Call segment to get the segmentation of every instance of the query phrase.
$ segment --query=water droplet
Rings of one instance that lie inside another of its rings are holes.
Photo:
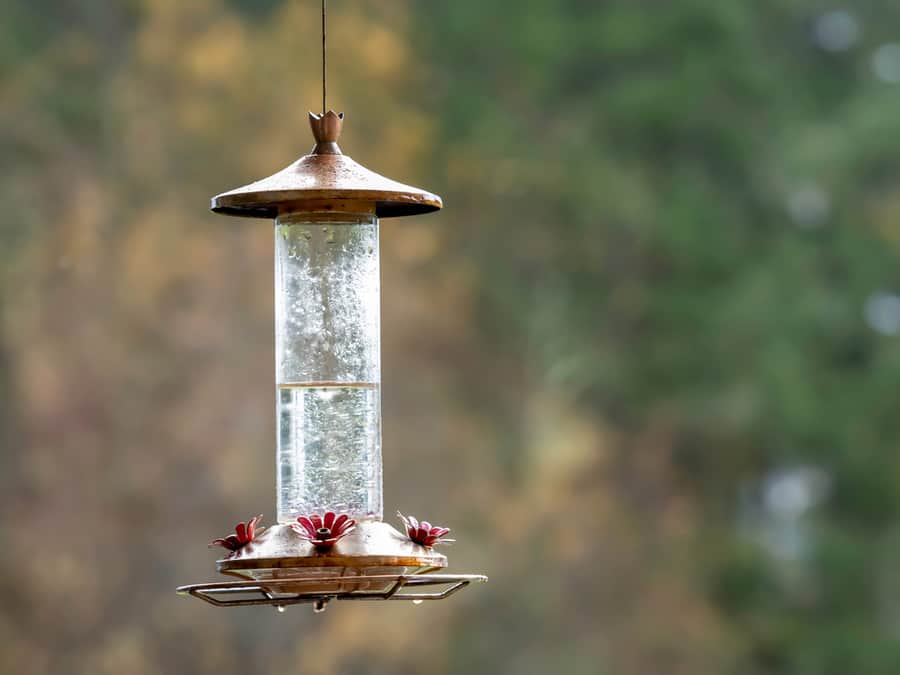
[[[425,601],[422,599],[416,599],[411,602],[415,605],[419,605],[423,603]]]
[[[283,613],[285,612],[285,608],[283,605],[280,605],[276,606],[276,608],[279,613]]]

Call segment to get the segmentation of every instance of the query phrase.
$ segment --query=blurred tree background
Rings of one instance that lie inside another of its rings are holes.
[[[330,2],[330,104],[348,114],[342,148],[367,167],[442,194],[447,208],[436,216],[383,224],[385,512],[399,508],[455,528],[450,569],[489,573],[491,582],[440,604],[338,604],[319,617],[302,608],[221,610],[173,595],[175,585],[215,578],[207,541],[261,510],[273,515],[272,233],[268,225],[209,214],[209,196],[284,167],[311,145],[304,114],[319,105],[317,0],[78,0],[7,0],[0,9],[0,531],[0,673],[401,673],[858,675],[900,672],[900,267],[900,4],[886,0],[837,4],[806,0],[523,0],[517,3],[362,0]]]

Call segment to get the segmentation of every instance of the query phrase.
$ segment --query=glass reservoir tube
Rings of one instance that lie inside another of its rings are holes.
[[[277,437],[277,507],[279,523],[293,522],[297,516],[330,511],[349,514],[356,519],[382,519],[382,488],[380,386],[380,283],[378,219],[374,216],[340,216],[303,213],[279,216],[275,224],[275,282]]]

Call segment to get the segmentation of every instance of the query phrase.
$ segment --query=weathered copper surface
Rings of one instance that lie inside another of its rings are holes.
[[[272,219],[283,213],[302,211],[329,211],[340,210],[350,203],[363,206],[365,212],[373,211],[380,218],[412,215],[432,212],[443,207],[440,197],[415,187],[396,182],[367,169],[343,154],[337,144],[342,124],[343,116],[331,111],[321,116],[310,113],[310,122],[317,143],[312,151],[278,173],[245,186],[212,197],[211,207],[214,212],[229,215]],[[343,201],[343,207],[331,204]]]
[[[319,551],[309,542],[300,537],[289,525],[279,524],[269,527],[251,543],[217,562],[217,570],[224,574],[261,582],[297,578],[309,579],[339,577],[346,578],[342,583],[308,589],[320,592],[342,590],[373,590],[359,580],[359,576],[413,574],[440,569],[447,566],[446,557],[430,548],[415,544],[390,525],[379,521],[362,521],[357,523],[355,530],[337,542],[329,551]]]
[[[411,541],[388,523],[370,520],[357,522],[356,528],[327,551],[319,553],[311,542],[305,540],[286,524],[271,525],[249,544],[217,562],[217,569],[222,572],[243,569],[256,569],[264,567],[318,567],[392,565],[423,567],[446,567],[446,557],[432,548],[422,546]]]

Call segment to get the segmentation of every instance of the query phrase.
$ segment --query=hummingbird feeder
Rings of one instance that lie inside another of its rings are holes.
[[[450,530],[400,514],[402,532],[383,521],[381,427],[379,218],[425,214],[443,207],[438,196],[375,174],[343,154],[338,144],[344,117],[325,106],[325,1],[322,6],[323,113],[308,113],[315,144],[311,152],[276,174],[211,198],[212,211],[226,215],[274,220],[275,270],[276,418],[277,427],[276,478],[277,523],[263,528],[260,515],[236,526],[234,534],[212,541],[225,553],[216,563],[217,571],[240,580],[190,585],[177,590],[219,606],[274,605],[282,611],[287,604],[310,603],[320,612],[330,600],[440,600],[474,582],[487,581],[485,576],[440,574],[447,565],[447,557],[434,549]]]

